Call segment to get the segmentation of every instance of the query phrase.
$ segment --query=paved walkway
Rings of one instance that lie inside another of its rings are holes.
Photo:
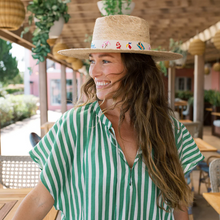
[[[32,131],[33,132],[37,133],[40,137],[40,113],[38,110],[36,115],[35,115],[30,118],[19,121],[14,124],[13,124],[1,129],[1,154],[4,155],[30,155],[27,153],[31,150],[32,146],[29,140],[29,135]],[[53,111],[48,111],[48,121],[52,122],[58,120],[62,113]]]

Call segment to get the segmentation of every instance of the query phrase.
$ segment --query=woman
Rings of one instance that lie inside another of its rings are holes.
[[[190,190],[184,179],[184,174],[191,170],[203,158],[189,133],[184,126],[171,116],[171,111],[168,106],[165,98],[162,78],[153,60],[177,59],[181,57],[177,53],[150,51],[148,26],[147,22],[137,17],[120,15],[101,18],[97,19],[94,30],[92,48],[86,49],[71,49],[60,52],[65,55],[81,58],[90,57],[90,68],[89,72],[91,79],[84,85],[84,91],[88,98],[87,102],[65,113],[38,145],[30,153],[31,157],[40,165],[42,169],[40,182],[22,203],[14,219],[42,219],[53,205],[62,212],[62,219],[179,219],[188,219],[187,207],[191,201]]]

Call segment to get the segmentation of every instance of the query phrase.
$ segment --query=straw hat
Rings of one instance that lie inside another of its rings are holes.
[[[151,50],[150,41],[149,30],[149,26],[148,22],[141,18],[127,15],[114,15],[98,18],[97,18],[95,23],[91,48],[81,48],[62,50],[58,52],[63,55],[77,58],[82,59],[88,59],[90,53],[100,53],[104,52],[109,53],[134,53],[151,55],[154,60],[156,61],[173,60],[182,58],[182,55],[176,53],[165,51],[157,51]]]

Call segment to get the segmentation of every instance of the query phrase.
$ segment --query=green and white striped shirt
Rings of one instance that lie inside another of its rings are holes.
[[[50,192],[55,201],[54,207],[62,211],[62,220],[91,220],[125,220],[147,220],[169,220],[174,219],[173,212],[168,213],[161,209],[157,205],[157,201],[160,191],[155,185],[149,176],[145,165],[142,159],[142,153],[140,149],[136,156],[132,170],[129,166],[121,149],[116,140],[115,133],[111,123],[103,113],[97,101],[76,109],[72,109],[67,112],[57,121],[53,127],[30,153],[31,157],[39,164],[42,170],[40,177],[42,182]],[[192,169],[203,157],[186,128],[174,118],[174,131],[176,144],[181,162],[185,173]],[[166,205],[160,203],[166,209]]]

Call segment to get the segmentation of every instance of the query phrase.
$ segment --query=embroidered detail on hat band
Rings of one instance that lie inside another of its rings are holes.
[[[135,41],[130,41],[112,40],[93,40],[91,44],[91,48],[100,49],[110,49],[127,50],[151,50],[151,48],[150,44],[146,43],[147,42]]]

